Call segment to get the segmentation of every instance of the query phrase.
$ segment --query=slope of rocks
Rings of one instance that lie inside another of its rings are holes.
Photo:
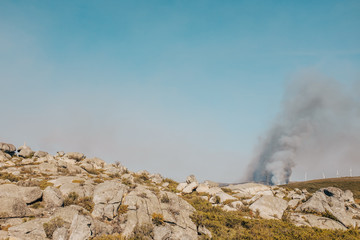
[[[338,229],[343,230],[360,225],[360,206],[355,203],[351,192],[332,187],[324,188],[311,195],[304,189],[287,190],[284,188],[253,183],[238,184],[221,187],[210,181],[199,183],[195,176],[191,175],[182,183],[177,183],[158,174],[151,174],[146,171],[131,172],[119,163],[109,164],[98,158],[87,158],[84,154],[75,152],[59,152],[54,156],[42,151],[34,151],[26,145],[17,148],[13,144],[0,143],[0,239],[32,239],[81,240],[117,234],[127,238],[150,239],[197,239],[201,234],[211,238],[212,234],[204,225],[195,225],[191,216],[197,211],[181,196],[194,194],[225,211],[238,211],[247,213],[247,218],[275,219],[289,221],[298,226],[306,226],[327,229]]]

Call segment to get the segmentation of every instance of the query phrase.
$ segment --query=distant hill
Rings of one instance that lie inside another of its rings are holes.
[[[339,188],[343,190],[343,191],[347,190],[351,190],[354,194],[354,198],[359,202],[360,202],[360,177],[358,176],[356,177],[350,177],[332,178],[320,179],[301,182],[290,182],[289,184],[283,185],[282,184],[283,187],[292,189],[296,188],[303,189],[307,189],[310,193],[314,193],[321,188],[331,187],[330,186]]]

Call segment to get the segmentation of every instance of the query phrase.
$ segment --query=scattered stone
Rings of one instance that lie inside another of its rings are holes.
[[[65,157],[71,159],[75,160],[76,161],[80,161],[84,159],[85,159],[85,157],[83,153],[75,152],[69,152],[65,154]]]

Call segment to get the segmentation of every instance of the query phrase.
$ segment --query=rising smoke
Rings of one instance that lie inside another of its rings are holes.
[[[343,161],[356,161],[360,156],[360,139],[359,112],[360,106],[357,95],[352,95],[338,82],[313,73],[311,74],[305,74],[293,80],[286,88],[281,111],[274,124],[265,137],[261,139],[254,158],[249,167],[248,176],[248,180],[270,184],[283,184],[288,183],[294,167],[298,165],[302,165],[315,166],[320,163],[330,164]]]

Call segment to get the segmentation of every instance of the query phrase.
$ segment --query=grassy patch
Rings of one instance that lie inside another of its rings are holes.
[[[288,222],[286,218],[284,220],[269,220],[249,218],[248,215],[255,215],[245,210],[227,212],[218,207],[214,207],[208,202],[202,199],[197,194],[193,193],[182,197],[186,200],[197,210],[191,217],[194,223],[198,226],[204,226],[211,231],[214,239],[276,239],[280,240],[284,239],[350,239],[360,239],[360,231],[355,229],[350,229],[346,231],[336,230],[329,230],[307,227],[298,227]]]
[[[342,189],[343,191],[348,190],[352,191],[354,195],[354,198],[359,199],[360,199],[360,177],[345,177],[341,178],[336,178],[320,179],[302,182],[293,182],[282,186],[288,189],[292,189],[296,188],[301,189],[307,189],[310,193],[314,193],[315,192],[321,188],[332,187],[336,187]]]

